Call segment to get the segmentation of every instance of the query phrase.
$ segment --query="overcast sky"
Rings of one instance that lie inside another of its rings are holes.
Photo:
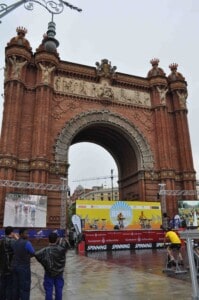
[[[62,13],[53,17],[56,24],[56,37],[60,43],[58,50],[60,59],[86,65],[95,66],[95,62],[105,58],[111,61],[112,65],[117,66],[118,72],[145,77],[151,68],[150,60],[155,57],[159,58],[160,62],[159,66],[164,69],[166,75],[170,73],[169,64],[178,63],[178,71],[184,75],[188,84],[188,117],[192,148],[195,169],[198,175],[199,169],[199,140],[198,136],[199,100],[199,62],[198,58],[199,48],[198,30],[199,26],[199,0],[193,0],[119,0],[69,0],[70,3],[83,9],[81,14],[66,7]],[[112,168],[117,176],[117,167],[110,154],[102,148],[93,144],[82,143],[71,147],[69,153],[70,166],[69,173],[69,183],[72,190],[79,184],[89,187],[98,184],[111,185],[110,178],[99,180],[77,182],[78,179],[109,176]],[[41,42],[43,34],[47,31],[48,22],[51,20],[51,16],[46,9],[35,3],[33,12],[26,10],[23,5],[3,18],[0,27],[1,36],[0,43],[0,94],[3,94],[3,85],[4,49],[7,43],[16,33],[16,27],[23,26],[28,29],[27,37],[34,51]],[[11,4],[18,1],[14,0],[1,0],[1,3]],[[2,116],[3,101],[1,96],[0,103],[0,113]],[[42,0],[43,4],[48,1]]]

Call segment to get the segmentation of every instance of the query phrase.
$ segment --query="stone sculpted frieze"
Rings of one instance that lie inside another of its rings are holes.
[[[81,80],[76,80],[59,76],[55,76],[54,81],[54,91],[62,93],[69,95],[76,95],[82,97],[94,98],[110,100],[117,103],[130,104],[138,106],[151,107],[150,93],[141,91],[137,91],[123,88],[113,87],[105,80],[98,84],[96,83],[88,82]]]

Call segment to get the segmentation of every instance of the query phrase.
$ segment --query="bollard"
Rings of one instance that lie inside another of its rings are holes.
[[[78,253],[84,254],[85,252],[85,241],[80,241],[78,245]]]

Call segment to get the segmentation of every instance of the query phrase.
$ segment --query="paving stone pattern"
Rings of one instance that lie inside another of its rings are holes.
[[[164,259],[165,255],[164,250],[158,251],[147,250],[129,251],[119,251],[111,253],[102,252],[89,253],[86,255],[79,255],[73,250],[68,250],[65,271],[64,273],[65,283],[63,295],[63,300],[152,300],[172,300],[176,299],[187,300],[192,299],[192,287],[189,273],[183,276],[175,275],[169,275],[162,272],[164,265]],[[31,296],[30,300],[41,300],[45,299],[43,287],[43,268],[33,257],[31,266],[32,272],[32,281]]]

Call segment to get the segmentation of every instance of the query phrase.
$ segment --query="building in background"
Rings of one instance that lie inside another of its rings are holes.
[[[118,187],[109,188],[105,188],[103,185],[99,186],[93,186],[92,189],[84,189],[80,184],[75,190],[72,196],[71,197],[71,202],[73,202],[73,203],[77,200],[106,200],[111,201],[111,200],[115,201],[119,201],[119,194]]]

